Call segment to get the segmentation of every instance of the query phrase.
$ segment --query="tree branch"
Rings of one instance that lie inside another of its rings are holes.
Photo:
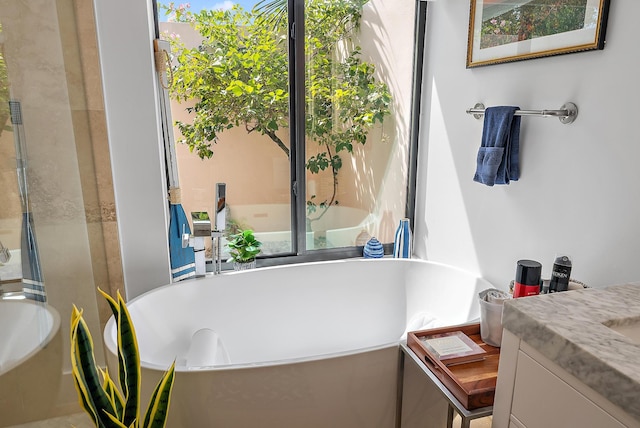
[[[275,133],[276,132],[266,129],[263,130],[263,131],[265,135],[269,136],[284,153],[286,154],[287,158],[289,158],[289,153],[290,153],[289,149],[283,142]]]
[[[337,194],[337,189],[338,183],[337,176],[338,172],[335,167],[333,161],[333,156],[330,145],[326,142],[325,145],[330,161],[332,171],[333,185],[333,190],[332,195],[329,202],[324,206],[321,214],[313,219],[309,219],[309,223],[320,220],[326,213],[330,207],[334,204]]]

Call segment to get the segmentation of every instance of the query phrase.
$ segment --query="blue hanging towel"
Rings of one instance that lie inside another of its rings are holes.
[[[473,180],[491,187],[496,184],[509,184],[509,182],[518,180],[520,175],[519,160],[519,147],[520,117],[514,114],[520,107],[512,106],[499,106],[485,108],[483,132],[481,146],[478,152],[477,161],[477,169]]]
[[[170,204],[169,248],[170,252],[171,270],[173,282],[195,277],[195,261],[194,252],[192,247],[182,248],[182,233],[190,234],[191,232],[184,210],[181,204]]]
[[[30,212],[24,212],[23,217],[21,243],[22,281],[23,291],[25,298],[40,302],[47,302],[47,297],[45,290],[43,277],[40,264],[39,255],[33,224],[32,216]]]

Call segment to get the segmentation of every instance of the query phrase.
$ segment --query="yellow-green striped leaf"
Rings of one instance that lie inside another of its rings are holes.
[[[112,311],[115,321],[116,326],[120,325],[119,324],[119,305],[114,298],[102,290],[98,286],[98,290],[103,297],[107,300]],[[126,381],[125,374],[124,370],[120,369],[119,372],[119,381],[121,389],[126,396]],[[124,366],[124,362],[122,359],[122,355],[118,350],[117,354],[118,360],[118,367],[121,368]],[[117,298],[120,299],[120,294],[118,289],[117,294]]]
[[[109,399],[100,382],[97,368],[94,357],[93,342],[87,325],[82,316],[82,312],[76,309],[73,328],[71,336],[72,340],[72,372],[83,395],[80,400],[86,400],[88,405],[93,409],[92,414],[95,414],[99,423],[98,426],[106,426],[105,424],[108,419],[103,412],[114,414],[115,411]]]
[[[105,414],[108,418],[107,424],[106,422],[104,427],[109,428],[129,428],[114,416],[110,414],[105,412]]]
[[[103,388],[109,397],[111,402],[113,406],[116,411],[115,415],[120,422],[123,416],[124,402],[123,398],[109,374],[108,370],[100,371],[104,380],[103,384]]]
[[[73,378],[75,387],[78,394],[80,404],[85,411],[92,419],[95,425],[98,426],[98,418],[95,412],[93,407],[89,404],[88,398],[86,394],[86,390],[81,387],[78,379],[75,373],[73,373]]]
[[[143,425],[143,428],[164,428],[166,423],[170,402],[170,397],[173,385],[175,370],[175,360],[170,367],[165,373],[153,392],[145,417]]]
[[[87,325],[82,316],[82,311],[73,306],[71,318],[71,351],[72,375],[81,406],[91,417],[98,428],[138,428],[140,419],[140,366],[139,351],[133,324],[124,300],[118,291],[116,300],[98,288],[98,290],[107,300],[113,312],[117,324],[119,375],[122,393],[118,389],[107,370],[100,369],[95,363],[93,341]],[[166,422],[175,373],[175,361],[164,375],[155,390],[145,416],[144,426],[150,428],[163,428]]]
[[[119,317],[118,316],[118,305],[115,299],[113,298],[107,293],[98,287],[98,290],[101,295],[106,299],[109,304],[115,318]]]
[[[120,326],[120,306],[119,301],[123,300],[118,289],[117,294],[117,301],[107,293],[99,288],[97,289],[108,302],[113,314],[117,328],[118,334],[117,343],[118,341],[118,350],[117,354],[118,358],[119,376],[119,381],[121,389],[125,395],[123,403],[123,411],[120,417],[121,421],[129,420],[130,421],[136,420],[138,412],[134,409],[135,399],[131,401],[131,405],[125,418],[124,410],[128,409],[126,405],[128,401],[130,387],[127,380],[126,362],[120,344],[121,329]]]
[[[121,295],[118,293],[119,316],[118,319],[118,351],[121,356],[120,374],[124,381],[123,391],[125,395],[125,402],[124,415],[122,421],[125,425],[129,425],[135,420],[139,420],[139,409],[140,399],[139,395],[140,387],[140,364],[138,348],[134,327],[125,303]]]

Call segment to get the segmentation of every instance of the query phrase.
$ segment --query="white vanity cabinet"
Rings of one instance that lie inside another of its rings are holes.
[[[611,428],[640,427],[640,423],[624,411],[523,341],[505,329],[503,337],[493,416],[493,428],[551,428],[555,427],[570,428]]]

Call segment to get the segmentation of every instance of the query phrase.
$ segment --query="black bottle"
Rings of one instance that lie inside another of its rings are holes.
[[[565,255],[558,255],[554,261],[549,288],[549,293],[567,291],[572,267],[572,263],[570,257]]]

